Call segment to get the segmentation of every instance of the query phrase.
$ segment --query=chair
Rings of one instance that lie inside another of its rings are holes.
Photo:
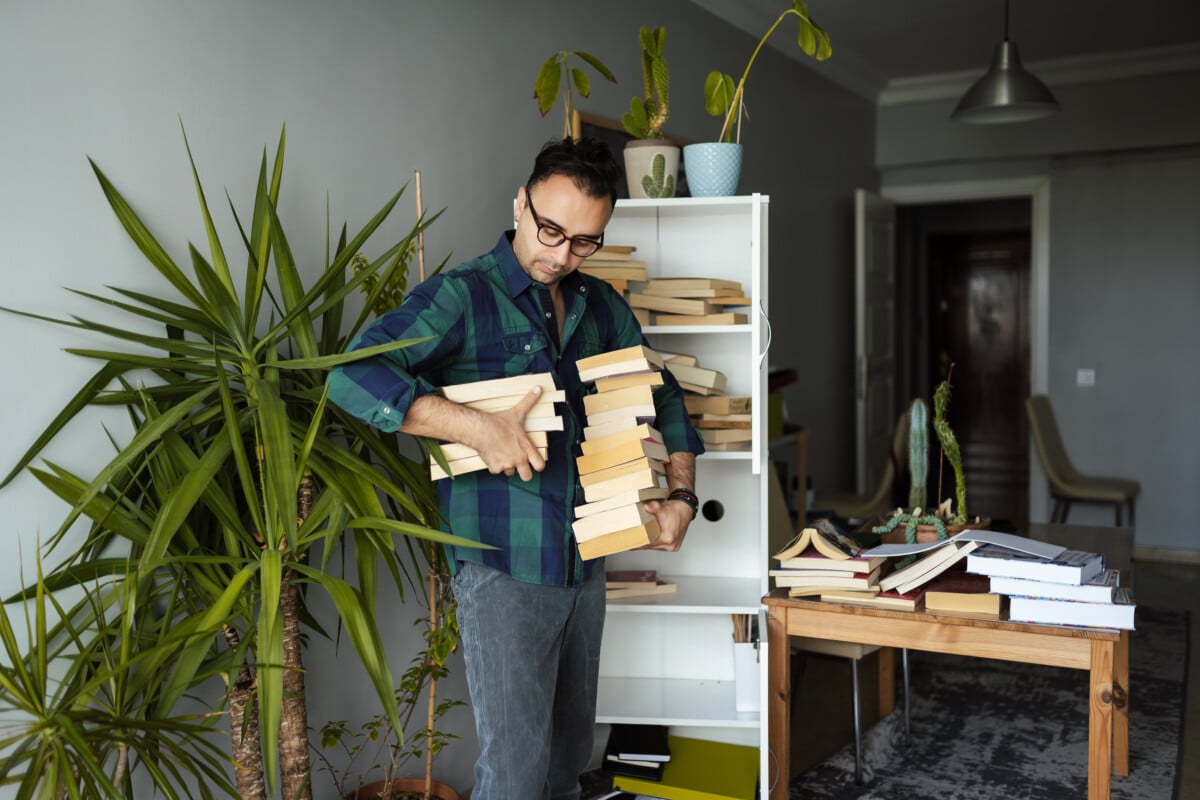
[[[1135,519],[1135,500],[1140,490],[1139,482],[1129,479],[1083,475],[1074,467],[1065,450],[1048,397],[1044,395],[1034,395],[1027,399],[1026,406],[1030,427],[1040,460],[1049,482],[1050,492],[1055,501],[1050,523],[1065,523],[1072,503],[1112,504],[1115,509],[1115,526],[1122,526],[1123,509],[1127,506],[1129,514],[1128,525],[1133,528]]]
[[[822,511],[829,511],[841,519],[856,519],[867,520],[883,516],[894,507],[893,494],[898,472],[908,465],[909,413],[907,409],[898,417],[892,441],[890,455],[879,483],[874,492],[870,495],[842,492],[814,493],[813,508]]]
[[[858,671],[859,660],[881,648],[879,646],[829,640],[798,636],[793,636],[788,638],[791,649],[823,655],[848,659],[850,663],[855,755],[855,783],[862,784],[862,756],[861,745],[862,729]],[[904,707],[905,737],[906,744],[910,739],[910,711],[909,702],[910,692],[907,648],[902,650],[903,697]]]

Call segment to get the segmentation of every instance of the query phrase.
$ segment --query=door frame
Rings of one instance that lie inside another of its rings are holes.
[[[1046,394],[1048,390],[1050,231],[1050,179],[1045,174],[1020,177],[903,184],[881,187],[879,194],[899,206],[1023,197],[1031,198],[1030,245],[1030,385],[1032,394]],[[1049,495],[1045,474],[1037,457],[1035,448],[1031,446],[1029,460],[1029,513],[1031,519],[1048,519]]]

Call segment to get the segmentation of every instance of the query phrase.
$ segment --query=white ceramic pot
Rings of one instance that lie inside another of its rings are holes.
[[[627,142],[624,150],[625,172],[629,195],[631,199],[675,197],[680,156],[680,148],[657,139],[639,139]]]

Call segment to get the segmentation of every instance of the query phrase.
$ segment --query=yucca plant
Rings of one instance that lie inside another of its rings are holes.
[[[53,587],[88,587],[102,574],[122,615],[156,615],[164,635],[126,635],[112,673],[136,663],[145,673],[139,715],[150,724],[170,717],[183,699],[222,678],[237,796],[253,799],[278,791],[285,798],[312,798],[301,638],[305,593],[323,592],[331,601],[394,727],[399,728],[394,685],[376,620],[379,565],[400,590],[421,578],[399,541],[414,537],[469,546],[469,542],[439,531],[435,496],[425,463],[402,455],[394,435],[383,435],[326,403],[325,378],[331,366],[412,343],[398,342],[343,355],[344,346],[367,323],[369,310],[351,314],[345,300],[368,280],[404,268],[415,237],[438,216],[423,220],[352,275],[347,268],[393,209],[403,187],[351,238],[344,225],[333,248],[327,219],[325,260],[308,286],[277,214],[287,129],[283,129],[272,164],[263,151],[249,225],[231,208],[246,262],[240,288],[214,222],[184,133],[207,239],[208,256],[189,243],[192,277],[176,263],[94,161],[93,170],[117,219],[177,299],[116,288],[114,297],[76,293],[130,316],[127,324],[45,317],[11,309],[3,310],[113,338],[118,349],[68,349],[101,365],[16,464],[0,487],[28,466],[80,411],[91,405],[123,406],[132,420],[133,434],[126,443],[112,435],[116,455],[89,480],[48,462],[33,474],[72,507],[49,545],[61,548],[65,532],[82,518],[91,522],[87,540],[46,577]],[[327,569],[334,553],[353,545],[354,584]],[[385,279],[367,294],[369,305]]]

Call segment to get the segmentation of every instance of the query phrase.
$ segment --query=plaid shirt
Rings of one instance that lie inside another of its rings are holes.
[[[562,280],[565,308],[563,340],[560,346],[549,290],[529,278],[516,260],[508,231],[491,252],[421,283],[398,308],[380,317],[349,346],[352,350],[404,339],[431,337],[428,341],[333,369],[329,379],[330,400],[363,420],[388,432],[398,429],[411,402],[441,386],[529,373],[550,372],[569,400],[561,409],[565,431],[548,433],[549,455],[545,469],[529,480],[477,471],[438,481],[439,503],[455,535],[496,546],[497,550],[450,548],[450,561],[477,561],[524,581],[552,585],[574,585],[602,569],[602,559],[582,563],[572,536],[573,507],[582,500],[575,462],[585,414],[582,399],[586,392],[575,365],[578,359],[646,342],[626,302],[603,281],[574,271]],[[663,435],[668,451],[704,452],[703,443],[690,425],[677,381],[664,369],[664,385],[655,391],[656,427]]]

